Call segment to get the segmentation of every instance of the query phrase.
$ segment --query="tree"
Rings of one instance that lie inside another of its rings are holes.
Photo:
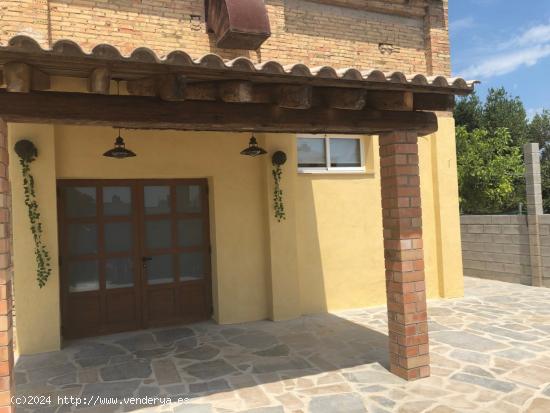
[[[550,213],[550,110],[545,110],[540,114],[535,115],[531,121],[528,128],[528,142],[538,142],[541,150],[541,174],[542,186],[543,204],[545,213]]]
[[[479,98],[475,92],[470,95],[457,101],[454,112],[454,117],[457,125],[463,126],[470,132],[481,127],[483,112],[483,107]]]
[[[522,102],[519,97],[513,97],[507,93],[503,87],[496,89],[490,88],[484,104],[475,93],[465,98],[459,99],[454,110],[454,115],[457,125],[466,127],[467,130],[471,132],[475,129],[483,129],[493,133],[499,128],[507,128],[510,132],[512,141],[511,142],[514,146],[521,147],[527,140],[528,121],[525,109]]]
[[[538,142],[540,146],[542,153],[543,157],[543,161],[550,158],[550,110],[545,110],[540,114],[536,114],[531,121],[528,127],[527,132],[527,141],[531,143]]]
[[[507,93],[505,89],[503,87],[496,89],[490,88],[483,108],[482,121],[482,127],[490,131],[495,131],[499,128],[506,128],[510,131],[511,143],[515,146],[521,147],[527,140],[527,135],[528,121],[525,109],[522,102],[518,96],[513,97]]]
[[[522,198],[522,193],[516,189],[522,186],[524,168],[521,151],[517,146],[512,144],[512,138],[507,128],[497,128],[493,131],[477,128],[470,132],[464,126],[459,126],[456,133],[457,141],[457,155],[460,201],[462,213],[490,213],[510,211],[515,209]]]

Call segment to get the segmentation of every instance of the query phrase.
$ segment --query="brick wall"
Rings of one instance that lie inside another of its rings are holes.
[[[504,215],[482,216],[461,216],[461,226],[464,276],[493,279],[509,282],[532,285],[529,231],[526,216],[508,216]],[[542,265],[542,285],[550,288],[550,215],[539,215],[540,250]]]
[[[222,50],[216,48],[212,39],[206,32],[204,18],[204,0],[0,0],[0,44],[17,34],[32,35],[44,48],[52,45],[56,40],[68,38],[78,42],[87,51],[101,43],[114,44],[126,55],[137,47],[146,46],[161,55],[176,49],[185,50],[194,57],[213,52],[231,58],[244,55],[257,62],[276,60],[286,63],[302,62],[312,66],[328,64],[337,67],[377,68],[389,71],[398,70],[411,73],[450,75],[447,15],[447,1],[429,0],[415,0],[415,6],[410,6],[410,16],[402,11],[398,14],[390,2],[385,6],[379,1],[366,0],[364,8],[358,9],[323,4],[302,0],[265,0],[270,18],[273,35],[258,51]],[[418,16],[418,4],[425,2],[426,16]],[[390,53],[386,48],[383,53],[378,46],[382,43],[392,45]],[[192,22],[191,15],[200,16],[200,21]],[[387,13],[382,13],[379,7],[387,7]],[[407,10],[406,5],[399,8]]]

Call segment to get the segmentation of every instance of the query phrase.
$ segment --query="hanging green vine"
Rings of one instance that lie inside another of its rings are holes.
[[[280,183],[282,174],[282,170],[280,165],[274,165],[272,173],[274,178],[274,194],[273,198],[274,206],[275,217],[279,223],[286,218],[286,216],[283,201],[283,192],[280,187]]]
[[[274,193],[273,197],[275,218],[280,222],[286,219],[286,215],[284,206],[283,201],[283,192],[280,186],[282,174],[282,166],[286,161],[287,158],[285,153],[281,151],[278,151],[273,154],[272,160],[273,168],[272,173],[274,180]]]
[[[43,288],[52,272],[51,267],[51,258],[42,239],[43,229],[40,219],[41,218],[36,198],[35,185],[35,181],[30,168],[30,164],[36,158],[37,152],[31,141],[19,141],[16,145],[16,151],[20,157],[20,164],[22,169],[25,203],[27,207],[31,230],[35,245],[34,249],[37,267],[37,273],[36,275],[39,287]]]

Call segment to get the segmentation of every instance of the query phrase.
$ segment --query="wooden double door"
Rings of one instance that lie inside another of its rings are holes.
[[[67,338],[91,336],[164,325],[192,322],[211,318],[211,269],[207,180],[59,180],[58,185],[58,197],[62,310],[62,335]]]

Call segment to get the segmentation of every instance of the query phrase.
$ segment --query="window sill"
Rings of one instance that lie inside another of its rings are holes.
[[[338,174],[343,174],[347,175],[351,174],[362,175],[372,175],[376,172],[372,169],[360,168],[356,168],[344,169],[346,168],[338,169],[326,169],[318,168],[320,169],[314,168],[298,168],[298,174],[332,174],[330,175]]]

